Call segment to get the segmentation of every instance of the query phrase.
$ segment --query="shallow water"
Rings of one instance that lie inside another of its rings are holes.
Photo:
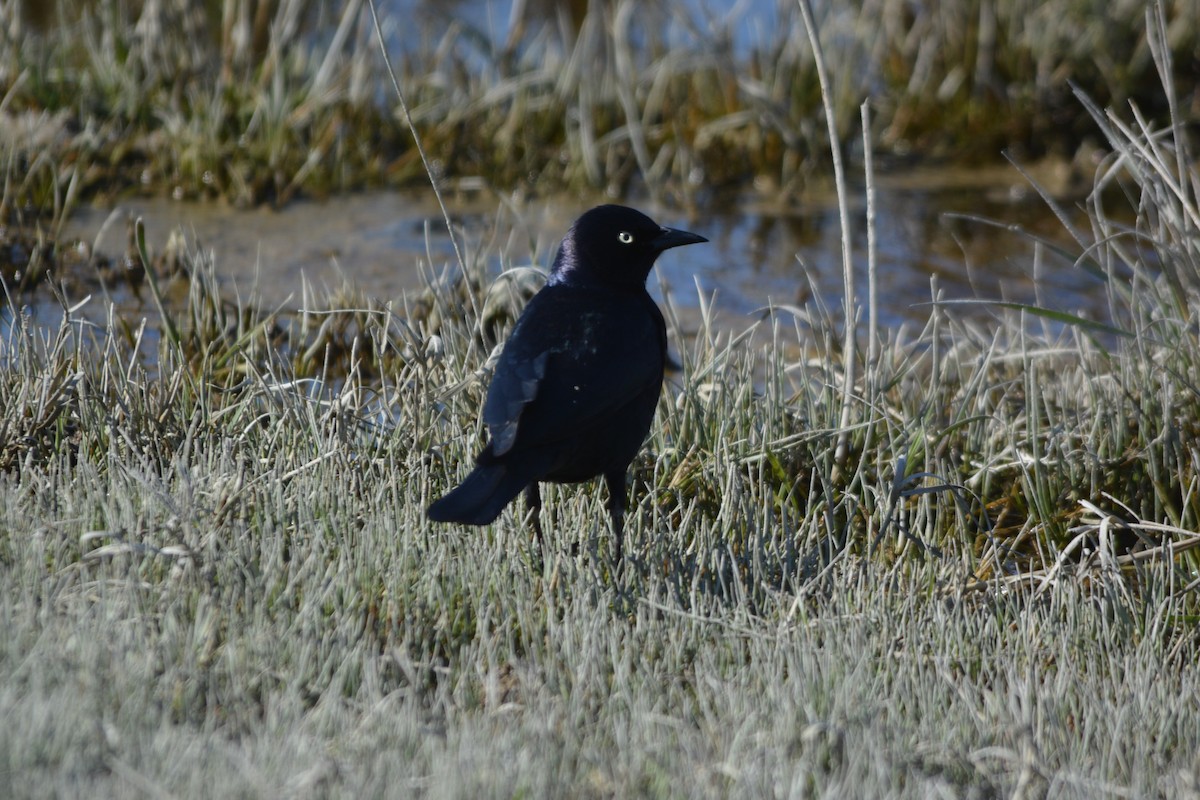
[[[215,253],[218,273],[227,279],[229,291],[247,297],[252,289],[267,306],[302,307],[304,281],[322,293],[347,281],[375,300],[387,303],[424,287],[428,276],[457,270],[455,254],[439,212],[428,195],[378,191],[319,201],[297,201],[280,210],[238,210],[219,204],[136,199],[111,208],[84,208],[73,217],[66,233],[94,243],[98,251],[120,255],[127,246],[127,218],[143,216],[152,253],[163,247],[171,231],[181,229],[189,241]],[[1104,310],[1103,286],[1045,247],[1038,255],[1030,238],[1008,229],[951,217],[957,213],[993,218],[1079,250],[1050,211],[1014,170],[995,171],[911,173],[880,177],[876,201],[879,313],[882,326],[922,325],[931,312],[931,281],[935,279],[945,299],[1004,299],[1099,316]],[[724,326],[741,327],[757,317],[756,311],[771,304],[804,305],[816,298],[838,307],[842,293],[840,229],[833,196],[786,209],[738,203],[688,219],[678,211],[640,206],[663,224],[690,229],[709,238],[712,243],[665,253],[650,284],[659,300],[664,290],[688,317],[710,296]],[[450,210],[466,257],[484,252],[492,271],[530,263],[547,266],[569,221],[596,201],[567,198],[515,206],[479,196],[450,201]],[[857,292],[864,306],[867,298],[865,200],[859,192],[852,205]],[[995,310],[985,306],[960,306],[953,312],[984,319]]]
[[[216,255],[217,271],[228,278],[229,289],[271,306],[303,307],[305,281],[320,290],[347,281],[384,303],[424,287],[427,275],[455,269],[453,248],[430,195],[377,191],[318,201],[292,202],[283,209],[235,209],[218,204],[136,199],[111,208],[84,208],[73,217],[66,233],[95,243],[99,251],[118,256],[127,249],[126,217],[144,217],[151,249],[160,251],[174,228]],[[989,217],[1079,249],[1017,171],[1008,166],[974,171],[932,169],[879,176],[877,203],[879,321],[883,326],[922,325],[930,314],[931,282],[949,299],[1004,299],[1103,317],[1104,288],[1046,248],[1037,253],[1030,239],[1010,230],[949,218],[954,212]],[[839,306],[843,289],[840,227],[833,193],[812,191],[799,204],[777,207],[762,203],[728,203],[690,219],[671,209],[644,208],[663,224],[688,228],[709,237],[711,244],[664,254],[651,285],[661,300],[664,291],[694,325],[701,296],[711,296],[724,326],[743,326],[768,304],[803,305],[818,297],[831,308]],[[384,0],[380,5],[391,46],[408,55],[440,44],[452,29],[478,33],[454,38],[454,47],[479,47],[481,54],[510,40],[523,24],[543,26],[569,41],[587,3],[485,0]],[[508,198],[476,194],[452,198],[451,211],[468,254],[486,252],[492,271],[527,263],[548,264],[567,224],[597,199],[561,198],[514,206]],[[687,48],[721,41],[740,53],[762,47],[795,22],[795,4],[778,0],[742,0],[734,5],[688,0],[680,4],[650,3],[639,7],[641,24],[660,23],[666,40]],[[853,215],[857,294],[865,305],[867,296],[865,203],[860,189],[855,193]],[[1039,172],[1038,179],[1069,195],[1069,169],[1053,166]],[[338,13],[316,3],[313,36],[331,35]],[[985,306],[959,306],[953,312],[982,319],[995,311]]]

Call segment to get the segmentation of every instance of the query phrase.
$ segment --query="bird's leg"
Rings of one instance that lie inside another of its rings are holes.
[[[531,523],[534,531],[540,557],[544,555],[543,534],[540,519],[540,512],[542,506],[538,484],[535,480],[524,489],[524,497],[531,519]]]
[[[623,523],[625,499],[625,470],[605,472],[605,479],[609,494],[608,507],[611,519],[615,546],[615,562],[618,573],[621,571],[623,562]]]

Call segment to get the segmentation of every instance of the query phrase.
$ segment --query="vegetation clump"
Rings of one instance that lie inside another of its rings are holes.
[[[215,6],[176,0],[138,4],[109,1],[52,6],[35,27],[17,2],[0,11],[0,118],[16,142],[20,171],[71,176],[81,197],[109,196],[130,190],[181,197],[222,197],[235,204],[285,203],[298,194],[320,195],[368,186],[419,186],[428,179],[408,135],[382,94],[389,84],[366,2],[353,0],[332,11],[322,3],[238,0]],[[828,146],[812,52],[794,2],[773,8],[771,29],[748,33],[715,9],[609,0],[549,12],[527,3],[501,42],[460,19],[422,27],[438,11],[420,4],[410,18],[382,20],[403,87],[443,184],[552,195],[567,189],[657,195],[693,205],[718,192],[753,192],[771,199],[796,197],[823,167]],[[1165,116],[1158,74],[1144,35],[1144,6],[1116,3],[1100,14],[1080,0],[1057,0],[1036,5],[968,1],[934,7],[899,4],[828,4],[816,21],[829,53],[833,107],[839,119],[855,119],[860,98],[870,97],[875,108],[872,141],[897,160],[991,161],[1006,147],[1026,159],[1052,155],[1068,160],[1094,131],[1080,119],[1069,85],[1114,108],[1134,100],[1151,119]],[[1196,90],[1197,18],[1186,2],[1165,7],[1166,34],[1178,59],[1168,64],[1181,98]],[[857,134],[842,127],[836,144],[853,149]]]

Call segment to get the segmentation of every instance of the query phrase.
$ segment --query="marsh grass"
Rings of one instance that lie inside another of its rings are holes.
[[[424,185],[427,173],[397,117],[363,0],[328,6],[305,0],[272,3],[234,0],[209,9],[186,1],[58,3],[59,16],[36,29],[24,24],[23,2],[8,0],[0,6],[0,114],[23,180],[9,214],[36,201],[73,173],[77,196],[92,198],[134,190],[181,197],[222,197],[235,204],[284,203],[299,193],[316,195],[373,185]],[[739,14],[715,7],[614,0],[591,3],[575,17],[562,5],[547,13],[525,3],[503,42],[459,20],[431,27],[424,38],[405,34],[415,23],[402,9],[381,4],[384,30],[440,181],[449,189],[556,194],[565,189],[646,194],[683,205],[703,204],[714,193],[751,191],[773,201],[793,198],[824,174],[830,139],[853,155],[859,138],[849,125],[830,134],[820,120],[822,101],[811,48],[794,2],[779,2],[771,30],[749,30]],[[837,120],[853,120],[864,96],[874,103],[872,139],[883,155],[991,161],[1005,147],[1027,159],[1052,154],[1068,160],[1094,131],[1067,88],[1071,81],[1103,107],[1135,100],[1151,120],[1166,117],[1140,3],[1111,3],[1102,14],[1081,0],[1034,4],[960,2],[929,7],[871,2],[819,5],[814,21],[829,62],[828,96]],[[1182,98],[1194,91],[1197,18],[1192,0],[1165,9],[1166,40],[1180,59],[1169,65]]]
[[[184,249],[178,277],[149,281],[164,318],[158,330],[115,318],[91,323],[65,303],[60,326],[37,326],[9,294],[0,348],[0,732],[0,792],[7,796],[171,794],[215,796],[855,796],[1186,797],[1200,793],[1198,466],[1197,185],[1183,126],[1152,127],[1136,113],[1106,112],[1080,93],[1111,149],[1088,205],[1091,230],[1079,230],[1079,263],[1104,277],[1112,314],[1104,329],[1054,309],[997,305],[994,326],[963,322],[935,288],[925,329],[882,333],[847,385],[842,318],[825,304],[771,311],[747,336],[704,325],[687,338],[667,308],[682,370],[671,377],[646,447],[635,463],[625,572],[614,576],[600,489],[551,488],[548,548],[538,554],[517,505],[482,530],[428,525],[426,502],[461,476],[484,434],[477,424],[499,301],[525,284],[517,275],[492,284],[476,247],[459,280],[438,280],[404,308],[378,307],[351,293],[305,291],[303,311],[270,310],[224,295],[214,254]],[[1103,201],[1115,182],[1140,211],[1132,228],[1110,221]]]

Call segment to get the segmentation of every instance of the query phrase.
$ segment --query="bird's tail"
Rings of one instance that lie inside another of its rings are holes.
[[[514,475],[508,465],[495,463],[477,466],[460,485],[444,496],[431,504],[426,511],[426,516],[431,520],[439,522],[455,522],[474,525],[484,525],[492,522],[509,502],[521,492],[529,481],[523,476]]]

